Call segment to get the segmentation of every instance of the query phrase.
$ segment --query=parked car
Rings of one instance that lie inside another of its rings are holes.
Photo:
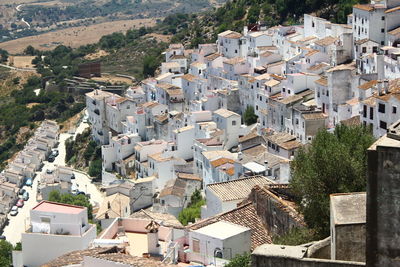
[[[26,201],[29,199],[29,193],[27,192],[26,191],[23,195],[23,200]]]
[[[52,151],[51,155],[54,155],[52,156],[57,157],[59,154],[59,150],[56,149]]]
[[[48,174],[52,174],[53,172],[53,170],[51,169],[47,169],[46,172]]]
[[[78,195],[85,195],[85,193],[81,191],[79,191],[75,194]]]
[[[24,200],[23,199],[19,199],[17,202],[16,206],[20,208],[24,206]]]
[[[16,216],[18,213],[18,207],[17,206],[13,206],[11,209],[10,215],[12,216]]]
[[[50,162],[54,162],[55,161],[55,157],[52,153],[48,158],[49,163]]]
[[[25,189],[21,188],[19,191],[19,195],[23,195],[26,191]]]
[[[4,235],[0,235],[0,240],[6,240],[6,237]]]
[[[33,184],[32,178],[28,178],[25,183],[26,186],[28,186],[32,187],[32,182]]]

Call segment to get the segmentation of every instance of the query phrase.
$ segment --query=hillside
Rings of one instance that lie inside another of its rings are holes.
[[[100,23],[120,21],[121,20],[155,20],[176,12],[189,13],[198,12],[221,4],[226,0],[177,0],[173,1],[163,0],[58,0],[21,0],[16,2],[0,1],[0,42],[8,41],[13,39],[17,39],[22,37],[38,35],[45,32],[63,30],[73,27],[86,27]],[[95,32],[100,37],[105,34],[100,31]],[[98,41],[93,39],[92,43]]]

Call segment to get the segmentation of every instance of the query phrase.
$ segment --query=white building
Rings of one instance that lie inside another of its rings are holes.
[[[208,225],[202,228],[195,230],[189,231],[189,246],[191,251],[188,255],[189,261],[199,262],[207,265],[216,263],[216,258],[226,259],[229,260],[236,256],[250,251],[251,247],[251,229],[241,226],[223,221],[220,221],[213,224]]]
[[[88,223],[88,219],[87,208],[64,204],[42,201],[30,211],[30,228],[24,233],[22,233],[22,256],[24,265],[33,267],[40,266],[68,252],[89,248],[89,244],[96,238],[96,226]],[[40,243],[40,248],[37,247]]]

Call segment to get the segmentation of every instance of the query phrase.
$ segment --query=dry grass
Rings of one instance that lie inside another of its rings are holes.
[[[29,77],[34,76],[34,75],[38,76],[38,74],[34,71],[21,71],[11,70],[1,67],[0,70],[0,97],[9,95],[13,90],[17,90],[22,89],[22,85],[26,83]],[[20,83],[16,84],[12,81],[16,78],[19,78],[19,82]]]
[[[170,42],[170,41],[172,37],[172,35],[166,35],[154,33],[150,33],[152,34],[148,34],[144,37],[152,37],[156,39],[156,40],[160,42],[164,42],[166,43]]]
[[[79,121],[82,116],[83,116],[84,112],[85,111],[81,111],[81,112],[77,114],[69,119],[65,121],[60,124],[61,128],[60,132],[62,133],[66,133],[71,129],[75,128]]]
[[[89,54],[84,57],[84,59],[89,60],[94,60],[102,57],[105,56],[109,55],[108,51],[100,50],[94,53]]]
[[[35,66],[32,64],[32,60],[36,57],[34,56],[10,56],[8,60],[8,65],[13,66],[19,68],[32,68]]]
[[[6,42],[0,43],[0,48],[7,50],[9,53],[13,54],[22,53],[25,48],[29,45],[31,45],[37,49],[44,50],[51,50],[60,44],[73,47],[74,48],[84,45],[98,42],[102,36],[116,32],[125,32],[129,29],[134,28],[139,28],[143,26],[149,27],[155,25],[156,21],[156,17],[152,19],[147,19],[125,20],[108,22],[87,26],[74,27],[70,28],[42,34],[35,36],[26,37]]]
[[[90,78],[95,81],[105,82],[109,82],[112,84],[119,84],[124,83],[130,85],[134,84],[133,83],[131,79],[122,77],[118,77],[114,75],[108,74],[102,74],[102,77],[96,77]]]

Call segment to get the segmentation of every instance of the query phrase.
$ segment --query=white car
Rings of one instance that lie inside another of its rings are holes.
[[[11,209],[10,214],[12,216],[16,216],[18,213],[18,207],[17,206],[13,206]]]

